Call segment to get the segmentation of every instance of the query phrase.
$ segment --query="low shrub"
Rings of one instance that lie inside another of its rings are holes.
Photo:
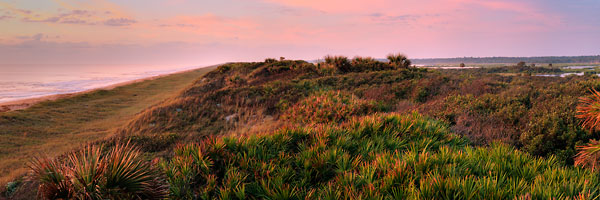
[[[172,147],[176,144],[177,141],[181,139],[181,136],[175,133],[163,133],[159,134],[155,134],[133,135],[125,137],[134,145],[137,146],[141,150],[145,152],[156,152],[163,151]]]
[[[17,181],[8,182],[6,186],[5,192],[5,196],[10,197],[16,192],[18,188],[21,183],[21,181],[19,180],[15,180]]]
[[[374,59],[370,57],[354,57],[351,64],[352,66],[352,71],[357,72],[378,71],[395,69],[395,67],[394,66],[387,63],[384,63]]]
[[[39,182],[38,197],[45,199],[155,199],[161,199],[167,196],[167,187],[160,172],[152,165],[142,159],[142,155],[140,151],[128,143],[124,144],[119,144],[107,151],[101,146],[88,146],[80,151],[71,153],[64,159],[35,158],[31,164],[32,173],[29,177],[30,180]]]
[[[329,123],[327,122],[337,123],[342,122],[358,115],[367,115],[378,110],[377,103],[374,101],[369,101],[361,99],[353,95],[338,91],[329,91],[325,92],[317,92],[317,94],[305,98],[289,108],[281,117],[295,122],[310,123]]]

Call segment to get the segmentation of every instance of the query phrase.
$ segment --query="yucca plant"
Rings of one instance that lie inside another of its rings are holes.
[[[167,196],[167,188],[160,172],[153,166],[142,158],[142,153],[128,142],[124,144],[118,144],[106,152],[103,146],[90,145],[79,151],[71,153],[64,159],[35,158],[30,165],[32,172],[29,177],[30,180],[39,182],[38,194],[39,198],[46,199],[161,199]]]
[[[600,129],[600,92],[596,91],[595,89],[591,89],[592,96],[588,97],[581,97],[579,105],[577,107],[577,113],[576,117],[583,120],[581,125],[592,132]],[[600,148],[600,143],[597,141],[592,141],[587,144],[581,146],[577,146],[578,152],[575,159],[575,165],[580,166],[591,168],[593,171],[597,168],[600,155],[599,156]]]

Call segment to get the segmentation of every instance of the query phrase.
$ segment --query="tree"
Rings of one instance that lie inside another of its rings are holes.
[[[403,54],[397,53],[399,54],[389,54],[387,57],[388,60],[390,64],[396,66],[396,67],[407,68],[413,63]]]
[[[460,65],[461,68],[464,68],[465,66],[464,62],[463,64],[462,62]]]
[[[516,64],[518,65],[516,66],[521,67],[523,67],[527,64],[523,61],[520,62]]]

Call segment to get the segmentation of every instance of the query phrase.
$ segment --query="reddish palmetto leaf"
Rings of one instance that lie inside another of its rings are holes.
[[[598,163],[600,156],[597,152],[600,152],[600,142],[593,140],[592,141],[585,145],[581,146],[576,146],[579,151],[575,159],[575,165],[578,166],[582,166],[594,170],[598,167]]]
[[[597,90],[591,89],[592,95],[591,97],[580,97],[580,103],[577,107],[577,113],[576,117],[582,119],[582,125],[583,127],[592,131],[598,130],[600,126],[600,92],[596,91]]]
[[[577,113],[576,117],[582,119],[582,126],[587,129],[593,132],[600,129],[600,93],[594,89],[591,89],[592,95],[591,97],[580,97],[580,103],[577,107]],[[575,165],[590,168],[593,170],[597,168],[600,155],[599,156],[600,148],[600,142],[593,140],[591,142],[585,145],[581,146],[577,146],[578,151],[579,151],[575,158]]]

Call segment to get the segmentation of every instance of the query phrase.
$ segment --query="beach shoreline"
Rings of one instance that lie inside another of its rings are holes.
[[[171,75],[189,72],[202,68],[210,67],[215,65],[207,66],[198,67],[181,71],[151,76],[143,78],[132,80],[122,82],[113,84],[106,86],[90,89],[78,92],[59,94],[48,95],[39,97],[34,97],[16,100],[4,102],[0,102],[0,113],[26,109],[39,103],[48,101],[52,101],[67,98],[74,96],[88,93],[100,90],[110,90],[119,87],[132,84],[149,80],[152,80]]]

